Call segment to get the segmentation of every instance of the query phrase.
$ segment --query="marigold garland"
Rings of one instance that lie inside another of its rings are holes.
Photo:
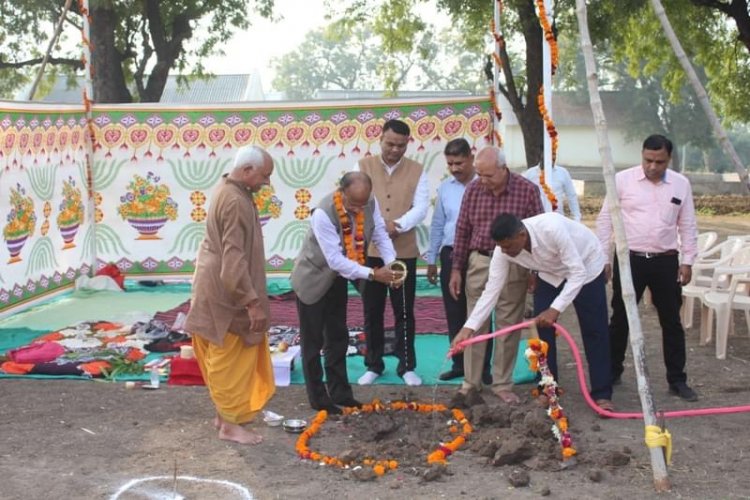
[[[324,410],[320,410],[308,428],[302,432],[297,441],[295,448],[301,459],[317,461],[323,465],[333,466],[341,468],[351,468],[359,465],[371,467],[377,476],[381,476],[390,470],[398,469],[398,461],[390,459],[378,459],[371,457],[364,458],[360,464],[352,463],[344,463],[340,458],[329,456],[309,449],[309,441],[320,429],[328,418],[328,413]],[[465,443],[467,438],[474,430],[460,409],[451,409],[453,420],[450,424],[449,432],[456,437],[448,443],[440,443],[437,448],[427,456],[427,463],[447,464],[447,458]],[[441,404],[424,404],[399,401],[384,404],[380,400],[376,399],[368,404],[364,404],[361,408],[351,407],[343,409],[343,415],[352,415],[362,413],[380,413],[392,411],[414,411],[418,413],[429,413],[447,411],[447,407]]]
[[[547,397],[549,402],[547,413],[553,421],[552,431],[560,444],[561,444],[563,460],[568,459],[577,453],[573,446],[572,438],[568,430],[568,421],[563,412],[563,408],[559,405],[558,389],[557,384],[548,366],[547,361],[548,344],[540,339],[529,339],[525,355],[530,364],[530,370],[541,373],[541,393]]]
[[[544,89],[542,85],[539,91],[537,99],[538,108],[545,124],[547,132],[551,139],[551,149],[552,165],[554,166],[556,162],[556,158],[559,142],[558,133],[546,107],[545,102]],[[557,209],[557,205],[558,201],[553,191],[546,182],[543,165],[540,165],[540,186],[553,207],[553,211]]]
[[[343,193],[339,190],[334,195],[334,205],[338,215],[341,224],[346,254],[348,259],[358,262],[360,265],[364,265],[365,261],[364,217],[364,211],[361,211],[355,215],[355,221],[356,229],[353,233],[350,218],[343,204]]]
[[[554,75],[558,66],[559,56],[559,52],[558,45],[548,18],[544,0],[536,0],[536,4],[538,11],[538,15],[545,38],[550,47],[552,75]]]

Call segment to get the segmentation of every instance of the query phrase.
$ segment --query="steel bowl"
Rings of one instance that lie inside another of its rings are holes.
[[[263,420],[268,426],[273,427],[281,426],[282,422],[283,422],[284,418],[283,416],[267,410],[263,410],[263,414],[264,416]]]
[[[285,419],[282,423],[282,427],[286,432],[295,433],[300,433],[304,431],[307,425],[307,421],[300,419]]]
[[[266,417],[265,416],[264,421],[268,426],[273,427],[277,427],[281,425],[283,421],[283,416],[279,416],[278,418],[272,418]]]

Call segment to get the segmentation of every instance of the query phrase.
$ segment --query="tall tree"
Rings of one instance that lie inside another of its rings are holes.
[[[300,46],[273,61],[276,74],[273,83],[274,89],[284,91],[290,99],[307,100],[318,90],[384,90],[389,93],[394,93],[403,88],[407,82],[412,90],[468,90],[474,92],[483,90],[482,79],[479,73],[465,70],[467,66],[480,66],[481,54],[465,45],[456,33],[446,32],[433,33],[428,25],[411,50],[392,55],[385,54],[381,47],[380,36],[375,33],[375,25],[367,22],[350,26],[346,23],[334,22],[326,27],[309,32]]]
[[[183,71],[190,62],[199,76],[203,74],[202,59],[221,52],[220,45],[231,37],[234,30],[250,27],[248,12],[264,17],[271,17],[275,0],[171,0],[167,2],[156,0],[90,0],[92,59],[95,101],[105,103],[140,101],[153,103],[161,98],[170,70]],[[0,40],[4,49],[0,52],[0,84],[9,85],[24,84],[24,74],[12,76],[11,71],[37,66],[42,60],[39,48],[48,38],[50,25],[58,18],[64,1],[26,0],[6,0],[0,4]],[[78,49],[65,51],[60,43],[48,63],[79,69],[82,65]],[[67,19],[67,39],[74,42],[80,40],[79,33],[83,23],[77,1]],[[194,26],[199,21],[206,27],[204,36],[199,40],[194,39]],[[193,42],[189,48],[187,41]]]
[[[692,3],[698,6],[716,10],[733,20],[736,25],[738,33],[737,39],[745,45],[746,49],[750,52],[750,7],[747,0],[730,0],[726,1],[720,0],[691,0]]]
[[[662,3],[670,17],[681,19],[673,27],[685,50],[686,54],[702,78],[718,114],[725,123],[746,123],[750,114],[750,87],[746,83],[750,78],[750,52],[743,50],[733,29],[719,10],[698,7],[684,0],[666,0]],[[589,7],[592,36],[598,49],[605,43],[611,45],[615,60],[625,62],[632,77],[658,75],[673,101],[678,101],[683,88],[687,82],[685,73],[666,40],[658,20],[646,0],[591,0]]]
[[[496,83],[498,91],[509,101],[523,133],[527,164],[532,165],[538,163],[543,149],[543,121],[537,107],[537,94],[542,84],[542,30],[536,12],[534,0],[506,0],[503,24],[500,29],[509,41],[516,36],[520,44],[508,43],[502,47],[500,56],[503,62],[502,80]],[[381,49],[387,54],[393,49],[413,44],[418,32],[419,23],[413,21],[416,8],[427,0],[355,0],[342,12],[336,13],[351,22],[359,22],[370,17],[382,18],[399,28],[381,32],[385,41]],[[484,49],[485,39],[493,13],[493,2],[486,0],[436,0],[438,7],[449,13],[453,21],[453,28],[462,34],[466,43],[478,49]],[[569,24],[573,18],[571,9],[566,9],[556,22]],[[398,24],[399,15],[407,16],[410,22]],[[481,73],[484,61],[476,66],[476,73]],[[398,41],[392,44],[388,41],[391,35]],[[520,51],[510,47],[521,47]]]
[[[748,177],[748,173],[729,139],[725,130],[709,101],[707,94],[675,33],[671,23],[660,0],[651,0],[652,5],[659,20],[680,64],[684,70],[709,120],[714,134],[731,160],[739,176],[740,182],[746,194],[750,193],[750,183]]]

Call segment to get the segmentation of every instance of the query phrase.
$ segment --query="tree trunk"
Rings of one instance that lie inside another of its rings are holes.
[[[163,62],[159,61],[154,67],[148,77],[146,86],[140,97],[141,102],[159,102],[163,93],[168,77],[170,68],[174,61]]]
[[[621,279],[622,295],[628,319],[630,344],[632,349],[637,379],[638,389],[645,425],[650,426],[657,425],[654,402],[650,389],[645,358],[644,340],[630,268],[629,251],[618,199],[616,195],[614,163],[608,136],[607,125],[599,92],[596,65],[588,27],[586,4],[586,0],[576,0],[581,46],[584,55],[590,100],[603,166],[603,171],[607,194],[606,202],[609,206],[615,237]],[[657,447],[649,448],[651,459],[654,486],[657,491],[666,491],[670,489],[670,483],[666,467],[663,450]]]
[[[98,103],[132,103],[132,96],[127,87],[122,67],[122,56],[117,49],[115,43],[115,27],[119,20],[107,2],[91,2],[95,5],[91,6],[91,61],[93,76],[93,100]]]
[[[682,66],[712,126],[715,136],[728,156],[739,176],[741,185],[745,194],[750,194],[750,185],[748,177],[748,173],[728,137],[709,101],[707,94],[674,31],[660,0],[651,0],[652,6],[663,28],[665,35],[669,41],[678,60]]]
[[[519,123],[523,137],[527,167],[533,166],[539,163],[543,149],[543,142],[544,124],[537,105],[537,96],[543,80],[542,39],[542,30],[536,12],[533,0],[512,0],[507,2],[507,6],[515,11],[520,18],[526,45],[526,73],[527,77],[525,95],[521,95],[523,91],[516,85],[510,60],[504,43],[500,49],[500,57],[502,61],[502,69],[506,82],[505,88],[497,82],[500,91],[507,99]]]

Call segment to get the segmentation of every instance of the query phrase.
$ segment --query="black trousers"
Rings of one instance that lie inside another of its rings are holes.
[[[452,260],[453,246],[443,246],[440,251],[440,280],[442,296],[448,328],[449,341],[452,342],[455,337],[465,323],[467,318],[467,309],[465,293],[460,294],[458,300],[454,299],[450,294],[449,285],[452,268]],[[452,370],[462,372],[464,371],[464,360],[463,351],[452,356]],[[465,275],[462,281],[465,281]],[[491,349],[487,351],[491,353]]]
[[[346,316],[348,298],[347,289],[347,280],[338,276],[332,285],[321,300],[309,306],[297,299],[298,316],[300,323],[300,337],[302,364],[308,398],[312,408],[316,410],[353,398],[352,390],[348,380],[346,357],[349,339]],[[325,362],[325,384],[323,380],[323,371],[320,354],[324,348]]]
[[[384,350],[384,319],[386,298],[389,294],[395,321],[395,332],[396,342],[394,355],[399,358],[397,372],[400,377],[406,372],[415,370],[416,360],[414,345],[415,330],[414,307],[416,287],[416,258],[410,259],[401,259],[407,266],[407,277],[402,287],[395,289],[374,281],[365,283],[362,294],[364,310],[366,345],[365,365],[369,371],[382,374],[385,368],[383,360]],[[366,263],[368,267],[381,267],[385,264],[381,258],[368,257]]]
[[[679,255],[673,255],[648,258],[630,255],[631,272],[637,301],[640,302],[646,287],[650,288],[653,304],[656,308],[662,332],[662,342],[663,354],[668,384],[686,382],[687,378],[685,371],[686,358],[685,335],[680,318],[680,309],[682,302],[681,287],[677,280],[679,267]],[[613,379],[620,377],[624,369],[623,364],[628,342],[629,328],[622,296],[620,275],[616,256],[613,266],[613,283],[612,314],[609,327],[611,362]]]

